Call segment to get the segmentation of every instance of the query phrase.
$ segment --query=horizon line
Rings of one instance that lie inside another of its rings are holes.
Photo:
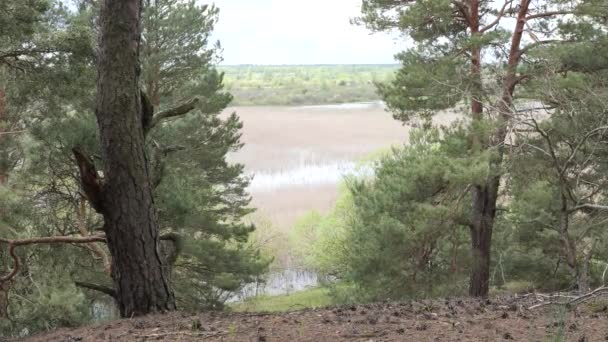
[[[296,64],[267,64],[245,63],[240,64],[219,64],[218,67],[229,67],[252,66],[268,66],[272,67],[289,66],[399,66],[401,63],[325,63],[303,64],[302,63]]]

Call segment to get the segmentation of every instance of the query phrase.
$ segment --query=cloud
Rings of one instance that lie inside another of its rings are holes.
[[[349,20],[359,14],[360,0],[214,0],[215,4],[220,8],[220,19],[213,37],[220,40],[224,50],[224,64],[368,64],[394,63],[394,54],[405,48],[405,42],[396,35],[384,34],[371,35],[366,28],[351,25]]]

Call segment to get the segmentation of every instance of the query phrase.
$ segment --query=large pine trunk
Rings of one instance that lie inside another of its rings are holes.
[[[475,297],[487,297],[489,289],[490,270],[492,235],[496,209],[496,205],[499,182],[499,177],[491,177],[487,183],[483,186],[475,186],[472,191],[473,198],[472,217],[470,229],[471,237],[472,258],[469,291],[469,295]]]
[[[520,45],[526,22],[530,0],[520,0],[517,12],[517,21],[512,33],[506,74],[503,78],[501,98],[495,106],[498,110],[498,123],[495,131],[488,141],[486,137],[477,136],[474,132],[471,143],[474,151],[486,149],[492,146],[497,146],[497,153],[490,161],[489,165],[491,173],[485,182],[473,186],[472,195],[472,209],[470,226],[472,254],[473,259],[470,280],[469,295],[475,297],[487,297],[489,289],[492,235],[494,226],[500,181],[499,170],[503,162],[504,154],[504,143],[512,116],[513,95],[516,84],[520,81],[517,76],[517,69],[521,56]],[[473,122],[484,122],[482,99],[483,98],[481,52],[480,47],[472,47],[471,52],[471,76],[474,81],[472,89],[471,108]],[[479,0],[470,0],[470,16],[469,25],[472,37],[479,34]]]
[[[487,296],[489,288],[491,241],[496,202],[496,196],[492,196],[492,182],[490,178],[485,184],[477,184],[472,187],[472,208],[470,224],[471,244],[471,268],[469,288],[469,295],[475,297],[483,297]],[[481,51],[480,47],[473,47],[471,51],[470,61],[472,84],[471,113],[474,123],[484,122],[484,109],[481,101],[483,94]],[[471,13],[470,28],[472,37],[479,35],[479,4],[478,0],[471,0]],[[487,147],[487,137],[481,136],[473,131],[470,143],[472,151],[478,151]]]
[[[139,84],[140,65],[139,60],[141,0],[105,0],[101,6],[96,113],[100,134],[102,158],[104,165],[104,178],[99,209],[104,217],[108,246],[112,256],[112,275],[115,293],[121,315],[127,317],[142,315],[152,312],[175,310],[175,300],[159,249],[158,219],[152,194],[152,190],[145,152]]]

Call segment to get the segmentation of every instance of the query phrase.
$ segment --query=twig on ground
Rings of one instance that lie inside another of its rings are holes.
[[[531,306],[527,309],[531,310],[551,305],[561,305],[565,306],[569,308],[577,305],[599,296],[608,294],[608,287],[602,286],[592,291],[582,295],[578,296],[552,295],[544,295],[545,297],[550,299],[555,298],[568,298],[568,301],[551,301],[539,303]]]
[[[151,334],[137,334],[132,336],[136,337],[145,338],[155,338],[171,336],[178,336],[199,337],[206,338],[215,337],[227,334],[228,333],[223,331],[209,332],[203,332],[197,333],[181,331],[176,332],[157,333]]]

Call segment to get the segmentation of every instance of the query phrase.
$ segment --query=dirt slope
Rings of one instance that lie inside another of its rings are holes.
[[[206,313],[198,314],[176,313],[115,321],[110,323],[76,329],[63,329],[31,337],[25,340],[30,342],[65,341],[267,341],[515,341],[554,341],[561,330],[566,337],[558,341],[608,341],[608,307],[596,305],[594,312],[582,306],[572,312],[564,313],[554,308],[531,311],[524,309],[529,303],[510,297],[483,302],[467,299],[362,305],[274,314],[230,313]]]

